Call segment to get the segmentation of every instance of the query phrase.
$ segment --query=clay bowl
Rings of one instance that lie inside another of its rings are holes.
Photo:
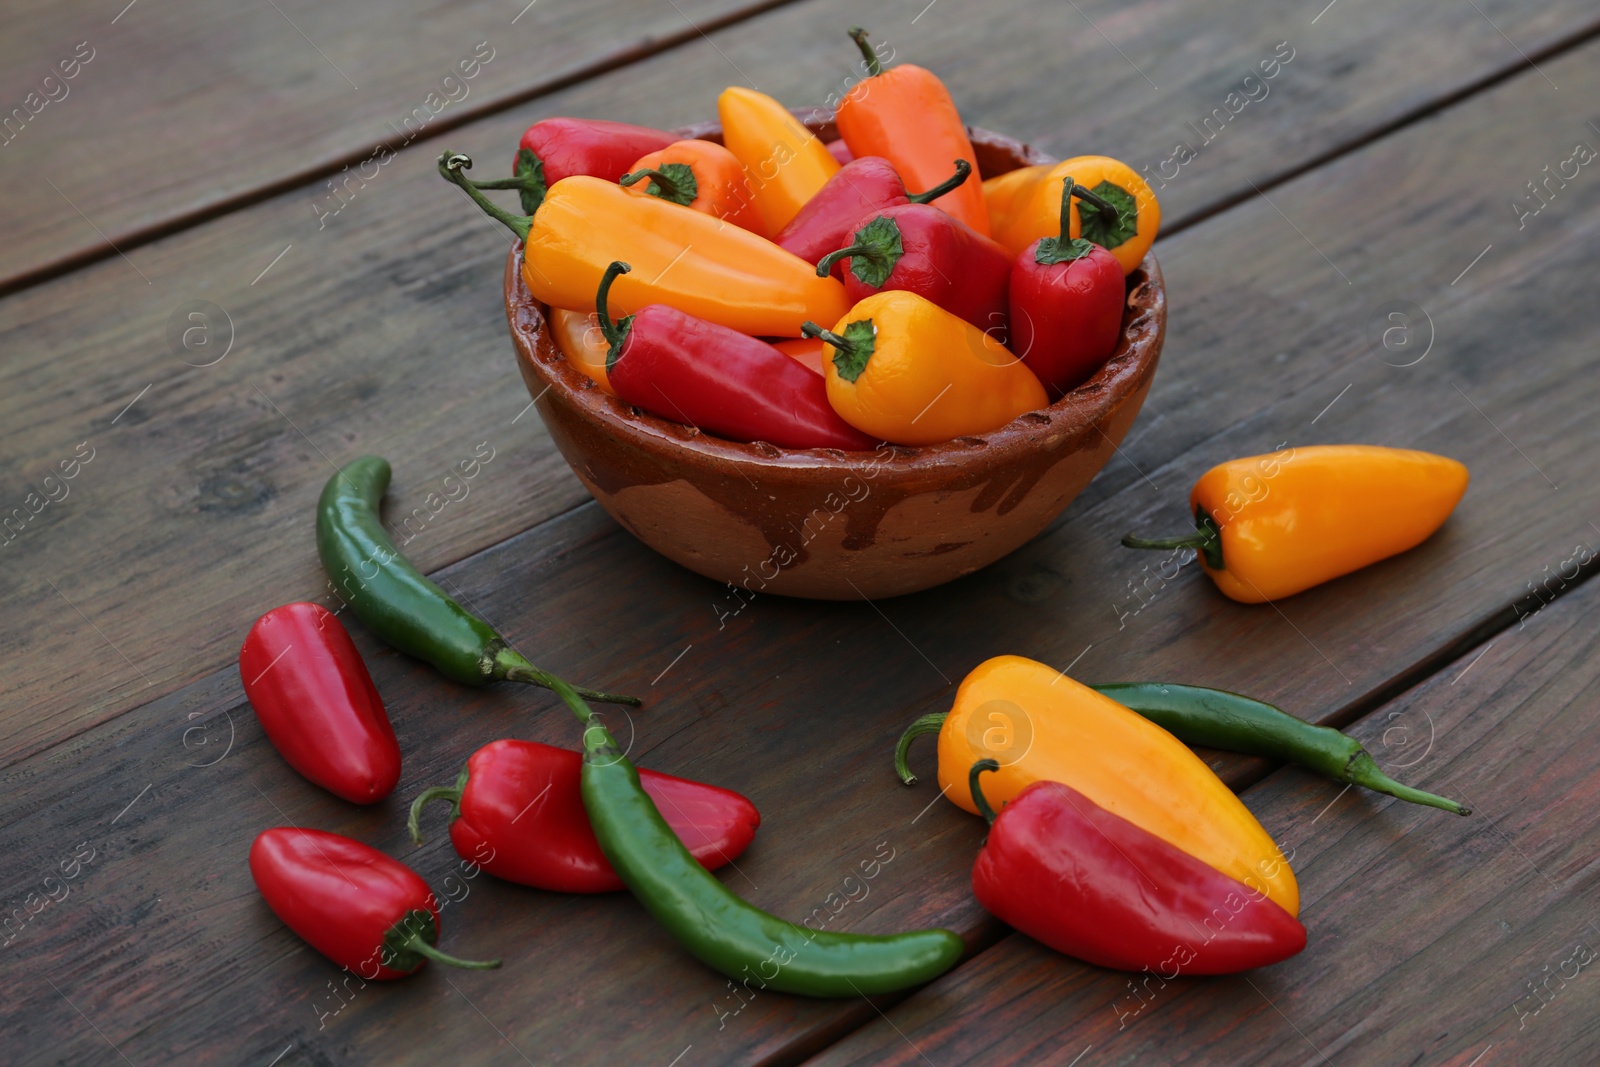
[[[990,433],[925,447],[882,446],[877,452],[781,449],[765,443],[729,442],[633,408],[605,392],[563,358],[548,330],[544,308],[522,283],[520,245],[506,261],[504,299],[522,376],[553,439],[581,482],[623,527],[664,556],[704,576],[757,591],[816,599],[874,599],[924,590],[983,568],[1036,536],[1078,495],[1113,454],[1134,421],[1153,380],[1165,332],[1166,312],[1162,275],[1152,255],[1129,277],[1122,341],[1108,363],[1089,381],[1047,408],[1029,413]],[[970,133],[984,178],[1049,159],[1008,138],[975,128]],[[825,142],[837,136],[829,115],[796,112]],[[720,142],[720,130],[713,123],[679,132]]]

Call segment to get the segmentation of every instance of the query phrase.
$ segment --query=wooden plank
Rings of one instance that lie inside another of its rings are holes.
[[[1600,587],[1591,582],[1539,615],[1524,629],[1507,631],[1357,724],[1351,731],[1375,751],[1384,751],[1384,737],[1410,733],[1418,751],[1401,759],[1408,779],[1473,804],[1473,817],[1455,818],[1285,770],[1244,795],[1291,857],[1300,880],[1308,948],[1283,964],[1231,978],[1132,976],[1087,967],[1015,934],[808,1062],[816,1067],[907,1064],[1230,1063],[1234,1064],[1379,1063],[1479,1064],[1588,1063],[1600,1058],[1600,984],[1584,980],[1582,964],[1595,960],[1600,934],[1585,898],[1596,886],[1594,856],[1600,837],[1593,824],[1600,728],[1591,710],[1600,694],[1600,646],[1591,621],[1600,605]]]
[[[667,49],[789,0],[684,0],[671,6],[618,0],[580,4],[445,3],[434,0],[332,6],[297,0],[229,8],[192,1],[138,6],[136,1],[87,19],[82,9],[47,3],[9,14],[0,53],[0,168],[12,192],[0,206],[0,292],[136,247],[163,233],[309,181],[298,210],[324,215],[340,206],[325,180],[381,173],[390,163],[377,146],[396,149],[574,81]],[[344,195],[364,189],[359,180]]]
[[[18,652],[0,687],[9,712],[0,725],[0,759],[32,751],[228,663],[244,621],[289,598],[315,596],[323,587],[304,519],[332,462],[375,450],[395,461],[394,514],[410,514],[480,445],[496,452],[467,497],[434,515],[408,549],[430,570],[456,560],[586,500],[517,389],[498,301],[502,238],[433,173],[439,143],[469,149],[489,168],[529,119],[553,113],[601,114],[667,125],[708,114],[715,91],[743,69],[789,101],[824,100],[845,60],[833,57],[849,8],[820,0],[754,22],[403,153],[320,231],[311,208],[313,185],[136,251],[137,271],[117,258],[0,303],[1,468],[12,472],[0,510],[43,508],[7,546],[0,586],[20,609],[0,619],[0,645]],[[1176,301],[1169,357],[1125,456],[1146,472],[1193,447],[1272,396],[1301,389],[1360,347],[1354,337],[1379,302],[1413,289],[1413,277],[1453,274],[1483,246],[1424,244],[1370,264],[1363,249],[1340,260],[1361,283],[1360,298],[1311,320],[1293,311],[1335,278],[1283,219],[1256,202],[1244,225],[1272,234],[1261,252],[1271,264],[1247,283],[1220,277],[1198,243],[1163,242]],[[1241,173],[1263,181],[1297,158],[1271,139],[1302,127],[1327,126],[1330,139],[1301,149],[1321,151],[1491,71],[1474,22],[1439,36],[1422,57],[1400,46],[1395,24],[1454,27],[1459,5],[1393,5],[1345,22],[1322,19],[1254,117],[1247,113],[1162,195],[1179,223],[1235,194]],[[1151,152],[1147,100],[1099,90],[1130,74],[1098,35],[1074,33],[1050,59],[1052,93],[1018,89],[1015,30],[1038,15],[1026,0],[995,8],[937,7],[883,39],[947,74],[976,122],[1014,131],[1054,129],[1070,100],[1096,98],[1128,119],[1091,145],[1136,160]],[[1202,35],[1237,31],[1239,44],[1149,67],[1169,88],[1191,85],[1165,122],[1212,98],[1265,46],[1301,31],[1263,4],[1220,13],[1174,2],[1156,23]],[[1461,184],[1458,199],[1503,220],[1505,199],[1528,176],[1494,146],[1477,142],[1477,159],[1501,183]],[[1059,620],[1064,570],[1037,554],[1004,579],[1024,583],[1029,611]],[[97,451],[61,501],[47,504],[43,478],[84,444]],[[1142,478],[1119,458],[1073,509],[1074,516]],[[1116,581],[1095,610],[1109,617],[1141,572],[1118,555]],[[1194,461],[1161,482],[1173,505]],[[1503,268],[1504,241],[1469,283]],[[1266,428],[1247,445],[1259,451],[1285,438]],[[1357,202],[1334,196],[1317,209],[1348,214]],[[1455,171],[1457,160],[1436,155],[1427,173]],[[972,48],[987,33],[1002,33],[1003,48]],[[1324,246],[1330,239],[1306,215],[1294,215]],[[1219,376],[1215,360],[1234,350],[1242,354]],[[1561,18],[1535,22],[1548,38]]]
[[[1488,617],[1511,620],[1509,605],[1546,562],[1558,576],[1597,507],[1580,475],[1595,439],[1593,354],[1578,305],[1600,194],[1576,181],[1547,209],[1564,223],[1519,239],[1480,229],[1507,176],[1567,137],[1572,118],[1531,74],[1446,114],[1197,227],[1170,243],[1169,255],[1192,311],[1174,315],[1173,380],[1212,388],[1202,403],[1174,394],[1163,414],[1184,411],[1202,442],[1169,465],[1145,468],[1165,491],[1132,477],[1004,564],[939,590],[877,605],[805,603],[758,597],[722,625],[729,593],[647,552],[589,506],[448,568],[445,581],[538,661],[570,676],[649,696],[626,730],[642,763],[743,790],[766,816],[758,843],[726,877],[756,902],[790,916],[838,909],[830,928],[876,932],[946,922],[980,945],[994,930],[971,901],[966,875],[981,829],[928,788],[900,789],[888,775],[887,749],[912,715],[947,704],[950,682],[991,653],[1020,652],[1066,666],[1088,681],[1160,676],[1257,692],[1308,716],[1357,705]],[[793,1062],[876,1014],[874,1006],[758,995],[737,1014],[724,980],[691,961],[624,896],[576,901],[483,882],[446,919],[448,945],[466,955],[505,954],[507,969],[495,975],[428,975],[392,988],[363,990],[330,1021],[327,984],[338,972],[298,944],[255,899],[241,862],[254,831],[288,821],[351,833],[411,860],[440,888],[456,863],[439,834],[418,854],[403,845],[402,802],[423,785],[449,780],[470,750],[507,733],[570,742],[575,730],[542,694],[460,691],[357,634],[396,722],[408,763],[396,798],[358,812],[302,783],[266,747],[226,670],[14,765],[4,776],[5,901],[18,901],[81,840],[104,850],[71,898],[29,922],[5,966],[50,975],[60,992],[19,980],[2,1022],[35,1062],[88,1055],[102,1032],[135,1062],[221,1056],[268,1061],[289,1045],[309,1059],[435,1063],[445,1048],[515,1061],[499,1042],[562,1063]],[[1268,609],[1229,604],[1189,574],[1119,629],[1111,606],[1139,567],[1112,544],[1129,522],[1175,518],[1188,477],[1211,459],[1283,440],[1280,434],[1423,445],[1463,458],[1478,481],[1445,533],[1409,555]],[[1356,307],[1424,275],[1442,290],[1490,236],[1498,246],[1442,304],[1424,290],[1449,347],[1402,372],[1338,335]],[[1324,251],[1362,282],[1359,293],[1314,276],[1322,259],[1287,237],[1276,210],[1307,220],[1340,218],[1337,233],[1315,232]],[[895,856],[859,904],[839,905],[843,881],[884,846]],[[1548,69],[1577,98],[1600,78],[1592,47]],[[1316,807],[1262,808],[1267,829],[1286,842]],[[1512,365],[1497,338],[1514,323],[1541,356]],[[1403,203],[1373,208],[1363,191],[1400,174]],[[1380,732],[1374,750],[1391,763],[1411,760],[1408,738]],[[1307,430],[1350,374],[1357,386]],[[1201,409],[1238,411],[1224,429],[1201,417]],[[1554,491],[1530,470],[1531,461],[1565,487]],[[1473,782],[1441,777],[1476,801]],[[1324,804],[1337,791],[1302,782]]]

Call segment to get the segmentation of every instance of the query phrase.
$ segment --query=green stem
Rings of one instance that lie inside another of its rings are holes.
[[[494,677],[512,681],[537,685],[561,693],[558,687],[567,685],[553,675],[536,667],[515,651],[506,646],[496,654],[495,661]],[[637,697],[607,693],[579,687],[573,691],[586,699],[604,703],[620,704],[638,707],[642,701]]]
[[[1001,765],[993,758],[986,758],[976,762],[969,771],[969,787],[973,801],[980,814],[991,827],[998,816],[983,794],[979,785],[979,776],[986,771],[998,771]]]
[[[463,959],[444,953],[428,942],[419,933],[413,935],[401,944],[404,949],[413,952],[437,963],[466,970],[489,970],[501,968],[501,960],[476,961]]]
[[[1161,539],[1143,539],[1130,534],[1124,537],[1121,542],[1125,547],[1150,550],[1167,550],[1185,548],[1195,549],[1202,555],[1210,569],[1220,571],[1225,569],[1220,531],[1214,520],[1202,509],[1197,508],[1195,514],[1196,529],[1194,533],[1178,537]]]
[[[463,153],[444,152],[438,159],[438,170],[442,177],[463,189],[486,214],[505,225],[522,240],[526,242],[533,221],[531,216],[518,216],[506,211],[489,201],[463,172],[472,166],[472,159]]]
[[[857,243],[827,254],[817,264],[816,271],[817,277],[828,277],[832,268],[839,260],[859,256],[868,259],[881,268],[888,262],[882,250],[874,246]]]
[[[897,742],[894,759],[896,772],[902,783],[909,786],[915,784],[918,779],[908,766],[907,757],[911,744],[919,737],[940,731],[949,712],[937,712],[921,716],[906,728]]]
[[[1064,178],[1060,203],[1059,218],[1059,241],[1065,241],[1070,240],[1071,201],[1076,185],[1072,177],[1068,176]]]
[[[853,344],[845,338],[810,321],[806,321],[802,326],[802,332],[803,336],[822,339],[839,350],[849,352]]]
[[[1371,790],[1407,801],[1448,811],[1462,816],[1471,815],[1471,809],[1455,801],[1396,782],[1384,774],[1366,751],[1360,751],[1352,758],[1342,776],[1345,780]]]
[[[952,177],[930,189],[918,194],[907,194],[907,198],[911,203],[926,204],[952,191],[963,184],[972,172],[972,165],[963,159],[959,159],[955,161],[956,172]]]
[[[872,77],[881,73],[881,64],[875,50],[867,41],[867,32],[863,27],[853,26],[848,29],[848,35],[856,43],[864,58],[868,76]]]
[[[460,801],[467,772],[464,769],[456,785],[448,786],[430,787],[418,795],[410,806],[407,824],[408,831],[415,845],[420,846],[425,842],[420,829],[420,816],[423,809],[428,803],[437,800],[448,800],[452,806],[452,819],[460,816]]]
[[[596,297],[596,309],[601,331],[609,346],[612,357],[619,353],[627,332],[626,325],[611,320],[608,309],[609,292],[616,278],[631,271],[631,265],[621,261],[613,261],[606,269],[600,282]]]
[[[1115,219],[1119,218],[1119,212],[1115,207],[1102,197],[1086,188],[1075,184],[1069,176],[1064,187],[1064,199],[1062,229],[1062,234],[1067,233],[1067,222],[1065,214],[1065,201],[1066,195],[1065,188],[1070,187],[1071,195],[1087,202],[1102,214]]]
[[[693,202],[695,195],[684,188],[679,181],[660,169],[645,168],[626,175],[619,180],[619,184],[624,187],[629,187],[647,179],[658,187],[654,194],[659,198],[677,204],[686,206]]]

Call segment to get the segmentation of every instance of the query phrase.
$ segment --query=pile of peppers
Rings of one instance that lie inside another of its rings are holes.
[[[510,178],[471,180],[469,157],[446,151],[439,172],[522,239],[522,280],[547,310],[552,336],[568,360],[603,390],[634,407],[726,439],[793,449],[871,450],[880,444],[927,445],[995,430],[1082,385],[1112,356],[1121,337],[1129,274],[1137,269],[1158,232],[1161,211],[1147,183],[1128,166],[1104,156],[1083,156],[983,179],[967,129],[948,90],[934,73],[907,63],[885,70],[864,29],[851,28],[864,74],[836,108],[837,141],[826,145],[777,100],[753,89],[730,87],[718,99],[722,143],[614,122],[560,117],[541,120],[523,134]],[[485,190],[517,190],[523,214],[494,205]]]

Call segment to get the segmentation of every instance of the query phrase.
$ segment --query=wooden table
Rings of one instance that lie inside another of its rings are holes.
[[[1600,1062],[1600,980],[1571,970],[1596,941],[1599,647],[1595,634],[1600,380],[1591,319],[1600,231],[1600,93],[1600,15],[1584,0],[1397,0],[1185,2],[706,0],[215,5],[189,0],[12,6],[0,47],[4,196],[0,201],[1,590],[4,934],[0,1058],[6,1064],[935,1064],[1574,1064]],[[1155,389],[1121,453],[1045,535],[985,571],[925,594],[869,605],[760,599],[719,627],[720,588],[653,555],[598,510],[554,450],[516,379],[499,300],[506,237],[439,182],[432,161],[446,147],[498,161],[536,118],[577,113],[672,127],[708,116],[725,84],[752,84],[797,105],[824,103],[854,62],[842,29],[860,20],[897,54],[943,74],[971,123],[1025,137],[1051,154],[1109,153],[1157,175],[1172,323]],[[327,596],[311,536],[312,504],[332,465],[372,451],[394,462],[389,507],[407,513],[477,448],[494,458],[406,550],[547,668],[648,697],[627,727],[635,760],[744,791],[765,821],[728,883],[778,914],[809,913],[880,848],[894,857],[835,928],[873,932],[940,923],[963,933],[971,955],[941,980],[906,997],[819,1003],[765,992],[747,1000],[679,950],[627,895],[568,899],[478,877],[443,916],[451,952],[505,958],[505,968],[355,988],[272,917],[243,862],[253,835],[271,825],[317,826],[374,842],[440,886],[460,869],[442,831],[416,850],[403,833],[403,805],[497,735],[576,743],[571,718],[541,690],[461,690],[355,630],[407,754],[401,786],[386,802],[359,810],[305,783],[274,753],[244,701],[234,657],[250,621],[278,603]],[[1242,690],[1351,731],[1410,782],[1468,800],[1477,814],[1461,820],[1251,760],[1212,759],[1295,862],[1310,942],[1292,961],[1235,979],[1138,981],[1061,958],[983,915],[968,888],[979,823],[890,775],[888,749],[909,718],[946,705],[965,671],[1002,651],[1050,661],[1088,682],[1157,677]],[[1117,538],[1181,524],[1188,484],[1215,461],[1278,447],[1347,440],[1426,448],[1467,462],[1474,484],[1447,528],[1414,552],[1268,608],[1231,604],[1191,569],[1168,582]]]

